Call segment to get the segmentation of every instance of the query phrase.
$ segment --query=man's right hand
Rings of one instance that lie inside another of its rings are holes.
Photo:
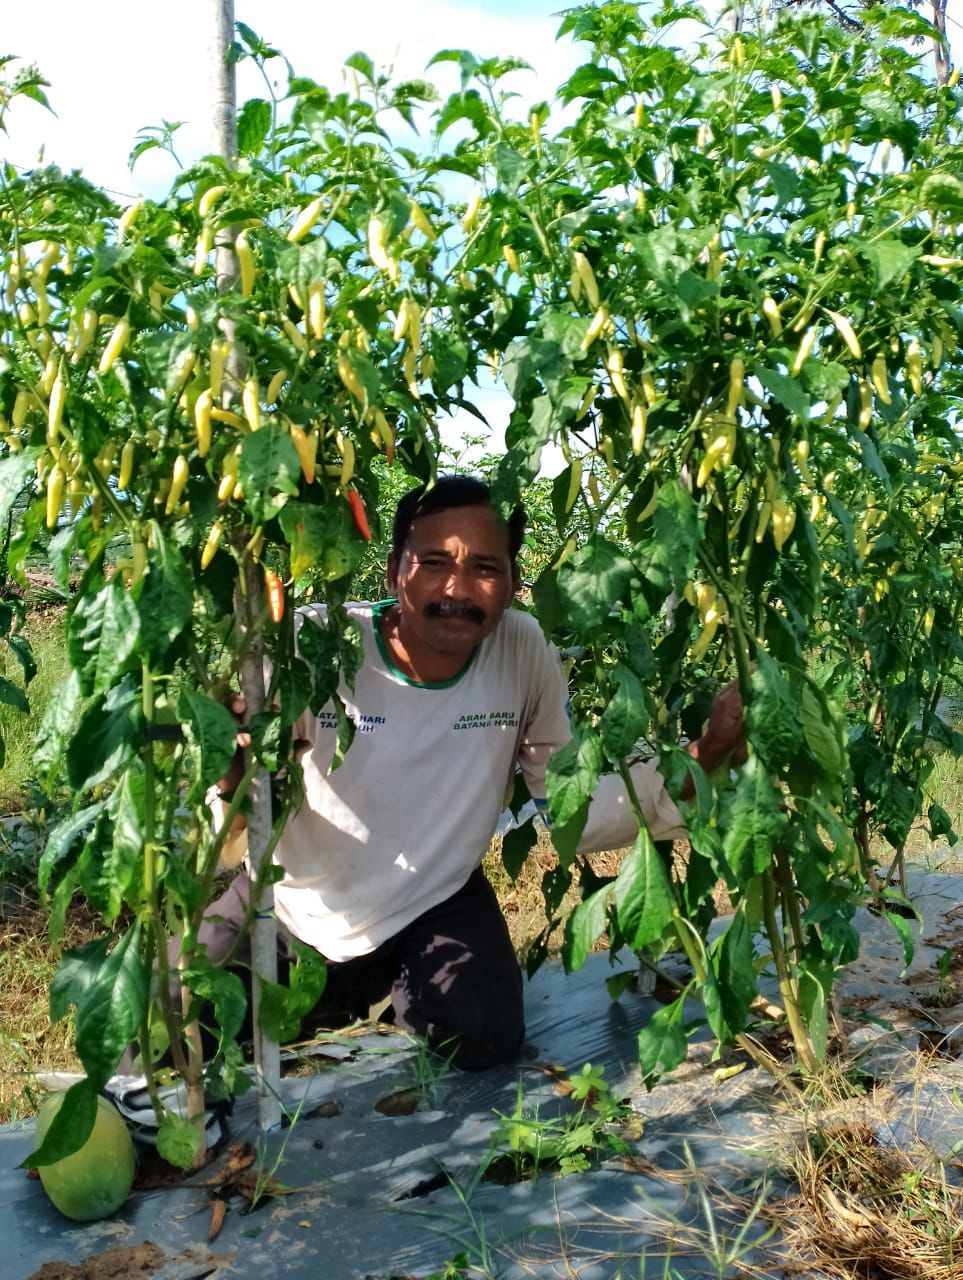
[[[237,749],[228,771],[217,784],[219,792],[230,794],[238,787],[245,771],[244,750],[251,746],[251,736],[245,725],[246,703],[242,695],[230,692],[224,704],[234,717],[238,724],[237,741]]]

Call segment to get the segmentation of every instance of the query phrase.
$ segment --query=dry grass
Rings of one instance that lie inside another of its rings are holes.
[[[917,1157],[881,1141],[874,1127],[864,1121],[853,1119],[822,1124],[803,1133],[789,1166],[798,1186],[798,1195],[769,1206],[789,1256],[798,1261],[797,1274],[818,1274],[830,1280],[871,1277],[875,1280],[959,1280],[963,1275],[963,1189],[949,1184],[944,1166],[935,1157],[922,1154]]]
[[[6,1122],[34,1112],[37,1104],[34,1075],[39,1069],[74,1070],[80,1069],[73,1047],[73,1022],[68,1018],[52,1026],[48,1014],[48,990],[62,950],[79,945],[97,933],[95,922],[80,909],[70,912],[63,943],[53,948],[47,938],[46,914],[26,899],[0,918],[0,1122]]]

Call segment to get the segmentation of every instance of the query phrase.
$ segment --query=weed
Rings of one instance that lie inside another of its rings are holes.
[[[521,1181],[533,1179],[545,1168],[556,1168],[561,1175],[586,1171],[601,1152],[629,1154],[630,1149],[615,1130],[615,1125],[630,1114],[624,1104],[613,1096],[600,1068],[595,1068],[589,1063],[584,1066],[581,1073],[568,1081],[568,1093],[577,1106],[573,1113],[547,1117],[542,1115],[537,1102],[530,1105],[526,1102],[522,1082],[518,1084],[515,1107],[510,1116],[498,1112],[499,1122],[492,1136],[490,1150],[483,1164],[482,1176],[492,1181]]]

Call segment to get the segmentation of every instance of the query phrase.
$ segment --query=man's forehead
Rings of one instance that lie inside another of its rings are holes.
[[[449,541],[461,542],[477,554],[493,554],[509,556],[509,533],[507,525],[499,519],[493,509],[485,504],[461,507],[447,508],[441,511],[417,515],[412,521],[405,542],[405,551],[423,551],[432,547],[442,547]]]

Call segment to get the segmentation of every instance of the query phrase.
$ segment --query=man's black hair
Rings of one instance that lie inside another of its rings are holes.
[[[396,560],[401,556],[412,523],[419,516],[435,514],[449,509],[472,506],[493,506],[490,487],[483,481],[471,475],[451,474],[440,476],[431,488],[423,484],[408,491],[400,500],[396,509],[393,525],[392,552]],[[526,514],[523,506],[519,505],[513,509],[507,522],[510,558],[515,563],[524,537]]]

